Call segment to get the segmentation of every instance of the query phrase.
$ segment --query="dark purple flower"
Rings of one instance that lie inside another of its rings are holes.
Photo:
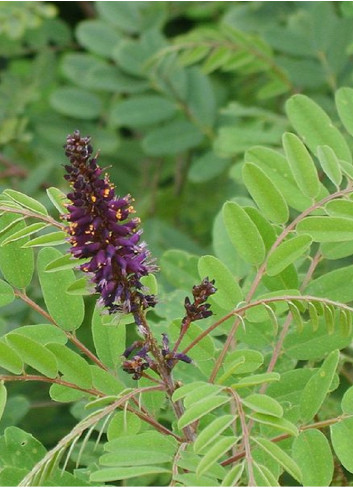
[[[164,333],[162,335],[162,354],[165,360],[167,367],[171,370],[174,366],[177,360],[179,360],[183,361],[187,363],[192,363],[192,359],[186,355],[182,353],[177,353],[171,350],[170,349],[169,344],[169,340],[168,336]]]
[[[90,137],[81,137],[78,130],[68,136],[64,151],[71,164],[65,165],[67,173],[65,177],[73,189],[67,196],[72,203],[67,206],[69,214],[63,217],[69,222],[68,230],[71,246],[70,251],[75,258],[87,258],[87,262],[80,267],[82,271],[92,274],[92,280],[95,284],[95,289],[101,296],[100,300],[111,314],[117,311],[136,312],[155,305],[155,296],[144,294],[140,278],[158,269],[150,259],[150,253],[145,243],[140,241],[142,231],[139,227],[140,219],[130,217],[135,212],[132,204],[133,200],[129,194],[124,197],[116,197],[115,186],[110,182],[109,177],[97,164],[97,156],[92,157],[93,148],[90,144]]]
[[[186,315],[183,319],[183,324],[187,322],[192,322],[199,319],[203,319],[208,317],[214,314],[210,310],[210,304],[206,303],[206,301],[210,295],[214,294],[217,290],[214,286],[215,281],[213,280],[210,281],[207,276],[200,284],[193,287],[192,292],[194,300],[192,303],[188,297],[185,298],[184,306],[186,311]]]

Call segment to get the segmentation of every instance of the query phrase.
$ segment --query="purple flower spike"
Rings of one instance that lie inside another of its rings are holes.
[[[72,190],[67,196],[72,203],[67,207],[69,214],[64,217],[69,223],[68,230],[71,246],[70,253],[77,258],[87,258],[87,262],[80,267],[82,271],[92,274],[95,290],[101,295],[100,302],[112,313],[119,311],[134,313],[155,305],[156,301],[154,296],[144,294],[140,278],[158,270],[150,258],[150,253],[145,243],[139,241],[142,232],[139,228],[139,218],[132,218],[131,214],[135,212],[132,205],[133,199],[129,194],[122,198],[115,195],[115,186],[111,183],[107,174],[102,176],[103,171],[97,164],[97,156],[92,157],[93,148],[90,144],[90,137],[81,137],[80,132],[76,131],[68,137],[64,148],[70,164],[64,166],[67,172],[65,179],[70,183]]]

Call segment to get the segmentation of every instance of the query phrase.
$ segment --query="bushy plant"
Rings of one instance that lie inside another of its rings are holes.
[[[241,177],[254,203],[243,205],[231,200],[224,204],[218,227],[216,253],[198,258],[175,249],[168,252],[175,267],[165,265],[170,282],[177,290],[158,290],[154,265],[145,242],[141,241],[140,219],[133,217],[132,196],[118,197],[108,175],[100,168],[89,139],[76,131],[67,137],[65,176],[73,189],[66,195],[54,187],[47,189],[48,198],[60,212],[61,221],[56,220],[38,200],[10,188],[1,194],[1,304],[6,305],[20,299],[45,319],[45,323],[14,327],[0,341],[0,365],[10,373],[1,374],[1,410],[6,404],[6,383],[17,380],[51,382],[49,393],[54,402],[75,402],[77,416],[84,418],[48,453],[37,439],[13,426],[6,429],[2,438],[4,467],[0,475],[3,484],[42,485],[48,480],[64,486],[74,480],[99,483],[131,479],[135,483],[153,475],[153,483],[191,485],[277,485],[283,471],[303,485],[330,485],[334,472],[333,455],[325,433],[328,426],[335,455],[347,471],[352,471],[352,389],[338,375],[344,375],[352,336],[352,267],[344,260],[353,253],[352,156],[344,136],[315,102],[303,95],[296,95],[287,102],[287,115],[298,134],[288,132],[283,135],[283,153],[258,145],[247,151]],[[353,107],[353,88],[341,88],[336,94],[336,104],[344,127],[353,134],[350,112]],[[92,329],[93,349],[82,343],[75,333],[84,321]],[[35,269],[45,304],[26,295]],[[84,313],[84,294],[99,294],[94,311]],[[183,318],[181,296],[189,285],[193,298],[185,297]],[[229,268],[236,261],[239,271],[237,279]],[[73,457],[77,469],[67,470]],[[22,455],[31,454],[25,468]],[[34,248],[41,247],[35,261]],[[77,280],[73,269],[80,270]]]
[[[0,133],[4,168],[0,198],[0,302],[2,314],[0,325],[0,485],[138,485],[176,486],[291,485],[316,486],[352,484],[353,462],[352,312],[353,196],[352,135],[353,89],[348,86],[352,72],[349,57],[352,34],[352,14],[348,3],[314,2],[299,6],[290,2],[208,2],[101,2],[84,4],[95,18],[79,21],[75,28],[76,47],[66,23],[57,17],[49,4],[8,2],[1,35],[9,57],[0,85],[3,96]],[[181,32],[179,18],[190,21],[188,31]],[[11,31],[12,18],[18,19],[17,30]]]

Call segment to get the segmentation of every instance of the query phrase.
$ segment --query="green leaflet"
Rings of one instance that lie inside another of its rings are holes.
[[[341,405],[342,411],[347,414],[353,414],[353,386],[350,386],[345,392],[342,398]]]
[[[51,324],[37,324],[33,325],[27,325],[20,327],[16,328],[15,332],[24,336],[26,336],[35,341],[45,346],[49,343],[58,343],[63,345],[67,343],[68,339],[63,330]]]
[[[261,464],[259,464],[255,462],[253,466],[255,481],[257,486],[262,487],[277,487],[279,486],[278,482],[270,470],[265,466]]]
[[[293,176],[287,159],[280,153],[272,149],[261,146],[255,146],[246,152],[245,157],[245,161],[249,161],[254,163],[260,167],[281,192],[283,196],[286,200],[289,206],[297,210],[302,211],[311,205],[311,199],[304,194],[299,188]],[[320,197],[323,191],[323,187],[321,190]]]
[[[68,382],[78,385],[80,387],[88,389],[92,387],[92,376],[88,362],[78,354],[61,344],[53,343],[46,346],[55,356],[58,364],[58,368]]]
[[[308,235],[302,234],[304,235],[296,236],[281,243],[271,254],[268,259],[267,266],[267,274],[271,276],[277,275],[281,272],[288,266],[303,255],[307,251],[311,244],[312,238]]]
[[[261,236],[256,226],[241,206],[234,202],[226,202],[223,207],[223,218],[230,239],[232,243],[244,260],[255,265],[260,265],[265,257],[265,247]]]
[[[297,225],[296,229],[299,234],[307,234],[312,237],[313,241],[320,242],[330,242],[351,241],[353,238],[353,219],[344,218],[342,217],[320,216],[310,216],[301,220]]]
[[[259,368],[263,364],[264,360],[263,356],[260,352],[256,350],[244,349],[240,349],[228,353],[225,359],[223,366],[225,373],[221,376],[223,377],[235,374],[235,375],[253,372]],[[221,377],[218,381],[221,382]]]
[[[55,378],[58,373],[58,368],[57,361],[55,357],[48,348],[45,347],[39,343],[23,335],[12,332],[6,335],[6,340],[10,345],[18,354],[24,362],[45,376],[51,378]]]
[[[200,381],[195,381],[197,382],[193,382],[189,383],[177,388],[174,392],[172,396],[173,403],[185,397],[188,393],[192,393],[195,389],[196,388],[208,385],[206,382]]]
[[[249,192],[256,203],[263,213],[265,217],[274,222],[281,224],[286,223],[289,217],[289,212],[287,204],[280,191],[275,185],[257,165],[250,163],[245,163],[242,172],[243,180]]]
[[[352,442],[353,434],[353,417],[346,419],[342,420],[337,423],[333,424],[330,428],[331,434],[331,439],[334,450],[339,460],[345,468],[347,470],[351,473],[353,473],[353,446]]]
[[[350,344],[352,336],[352,332],[348,337],[345,331],[342,331],[338,324],[338,317],[335,318],[334,332],[330,335],[327,330],[327,326],[323,317],[318,317],[318,328],[313,330],[312,324],[304,325],[304,330],[300,333],[294,331],[288,334],[284,342],[284,347],[286,352],[289,357],[299,360],[315,360],[324,359],[327,355],[327,354],[336,349],[341,349]]]
[[[122,436],[128,436],[136,434],[140,431],[141,425],[141,421],[139,417],[133,413],[126,411],[119,411],[114,415],[109,424],[107,430],[107,437],[109,441]]]
[[[235,436],[228,436],[226,437],[222,437],[213,444],[212,448],[208,449],[206,453],[199,463],[196,470],[196,475],[200,476],[203,474],[214,464],[236,443],[237,439]]]
[[[318,372],[315,373],[310,379],[302,392],[300,404],[300,411],[303,422],[309,422],[319,410],[325,399],[328,393],[337,367],[339,358],[339,351],[334,349],[324,361]]]
[[[161,266],[163,273],[171,284],[178,288],[190,291],[198,279],[198,273],[197,266],[198,258],[195,256],[181,250],[176,250],[170,249],[163,254],[161,260]]]
[[[41,203],[34,199],[22,193],[15,190],[9,189],[5,189],[3,194],[11,198],[15,202],[37,214],[47,216],[48,214],[47,210]]]
[[[4,381],[0,381],[0,420],[1,420],[5,407],[7,399],[7,392],[6,388],[4,384]]]
[[[21,246],[28,242],[27,238],[22,239],[0,248],[0,269],[6,280],[13,286],[21,289],[27,287],[31,281],[34,269],[34,257],[33,250],[23,250]],[[0,217],[0,229],[9,225],[14,221],[18,219],[18,214],[7,213]],[[5,233],[3,233],[0,239],[0,243],[10,235],[24,228],[25,224],[24,220],[19,221]]]
[[[198,387],[195,387],[195,389],[187,394],[184,399],[184,405],[187,410],[190,407],[194,404],[200,401],[200,399],[204,399],[210,396],[215,396],[223,390],[223,386],[207,383],[206,383]]]
[[[198,434],[197,438],[193,445],[193,449],[195,453],[201,453],[204,449],[206,447],[219,437],[235,420],[236,419],[234,415],[224,415],[219,417],[218,417],[209,424]]]
[[[67,233],[63,231],[56,231],[54,232],[48,233],[30,240],[25,243],[21,248],[27,248],[39,246],[52,246],[67,243]]]
[[[301,469],[303,486],[307,487],[312,486],[320,486],[327,487],[331,484],[334,469],[331,450],[327,438],[318,429],[311,429],[301,432],[294,441],[292,449],[293,458]]]
[[[83,392],[77,389],[57,384],[52,384],[49,390],[49,394],[52,400],[63,403],[70,403],[78,400],[87,395]],[[65,378],[61,379],[65,381]]]
[[[346,129],[350,135],[353,135],[353,93],[353,89],[348,87],[341,87],[336,91],[335,96],[335,100],[338,113],[343,124]]]
[[[321,167],[330,180],[338,187],[342,180],[342,172],[340,167],[339,162],[332,148],[326,145],[322,145],[317,148],[317,153]]]
[[[23,362],[20,355],[16,353],[17,352],[4,341],[0,339],[0,366],[12,373],[17,374],[21,374],[23,371]]]
[[[237,304],[242,301],[243,297],[242,291],[238,283],[234,278],[228,268],[218,259],[210,255],[205,255],[200,258],[198,264],[199,275],[201,279],[208,277],[215,280],[215,287],[217,288],[217,292],[211,298],[222,308],[226,310],[230,310],[236,307]]]
[[[280,380],[280,374],[276,372],[271,373],[257,374],[240,379],[238,382],[234,383],[231,387],[234,389],[238,389],[238,388],[250,386],[257,385],[270,382],[275,382]]]
[[[121,36],[117,30],[111,25],[100,19],[91,19],[78,23],[76,30],[76,36],[81,45],[88,49],[91,52],[99,55],[105,58],[110,57],[113,49],[121,39]]]
[[[49,198],[52,203],[59,212],[59,213],[63,215],[67,214],[67,209],[65,206],[69,201],[64,193],[60,190],[54,187],[49,187],[46,191]]]
[[[267,425],[280,431],[280,432],[284,432],[288,433],[293,436],[297,437],[299,432],[297,426],[288,420],[284,418],[278,418],[278,417],[258,412],[254,412],[246,415],[251,419],[259,423]]]
[[[90,369],[92,377],[93,387],[107,395],[117,395],[124,390],[125,386],[117,377],[113,375],[109,372],[96,365],[90,365]]]
[[[159,156],[174,155],[199,145],[203,138],[203,135],[195,125],[185,120],[173,120],[173,121],[165,123],[161,128],[150,130],[142,143],[143,148],[146,154],[153,156]]]
[[[236,485],[240,478],[244,469],[244,464],[239,464],[235,465],[227,474],[224,478],[221,485],[223,487],[229,487],[236,486]]]
[[[120,356],[125,349],[126,333],[125,334],[126,328],[124,324],[112,325],[105,325],[102,320],[102,310],[96,305],[92,318],[92,333],[94,345],[98,356],[101,361],[110,368],[115,368],[120,362]]]
[[[321,145],[327,145],[331,147],[339,159],[349,162],[352,162],[352,156],[348,146],[343,136],[333,124],[331,120],[322,108],[307,96],[298,94],[291,97],[286,104],[286,111],[289,119],[294,128],[312,152],[316,155],[317,147]]]
[[[125,439],[124,447],[121,451],[116,451],[105,454],[99,459],[99,463],[104,466],[121,467],[138,467],[142,465],[148,465],[161,464],[172,461],[173,454],[169,454],[162,451],[157,451],[152,449],[147,446],[139,449],[135,447],[131,449]]]
[[[67,287],[75,280],[75,276],[72,270],[64,270],[58,271],[54,274],[47,273],[46,268],[49,263],[63,255],[55,248],[43,248],[38,255],[38,273],[43,295],[48,311],[61,328],[67,331],[75,330],[81,325],[84,314],[84,305],[82,297],[69,295],[66,292]]]
[[[123,467],[103,469],[96,471],[91,473],[90,478],[90,482],[106,482],[119,480],[123,480],[140,476],[144,476],[152,474],[166,473],[170,473],[170,470],[162,467],[154,466],[141,466],[137,467]]]
[[[353,217],[353,202],[352,200],[340,199],[336,199],[328,202],[325,206],[325,211],[331,216],[345,217],[348,218],[352,219]]]
[[[48,224],[46,223],[34,223],[12,234],[8,234],[10,235],[5,239],[3,241],[0,246],[4,246],[9,243],[16,241],[24,237],[30,236],[32,234],[48,226]]]
[[[267,439],[261,438],[253,438],[254,441],[266,452],[275,460],[293,477],[301,484],[302,476],[300,469],[294,460],[290,457],[276,444]]]
[[[101,100],[98,96],[87,90],[70,86],[62,88],[58,88],[51,93],[50,104],[52,108],[62,115],[77,118],[83,120],[91,120],[98,117],[102,108],[102,104]]]
[[[67,254],[67,255],[60,256],[60,257],[54,260],[47,265],[45,271],[50,272],[56,272],[62,270],[72,269],[79,266],[80,265],[87,262],[87,258],[79,259],[75,259],[71,254]]]
[[[152,95],[138,96],[127,98],[113,105],[111,109],[111,119],[112,123],[119,126],[136,127],[152,125],[172,118],[177,110],[177,104],[159,95]]]
[[[198,402],[194,404],[188,409],[183,414],[178,421],[178,425],[179,429],[180,429],[199,419],[218,407],[226,403],[230,400],[228,396],[221,395],[217,396],[208,396],[205,400],[202,399]]]
[[[281,405],[274,399],[267,395],[254,393],[248,396],[242,400],[242,404],[255,412],[269,415],[280,418],[283,416],[283,409]]]
[[[13,302],[15,298],[14,292],[12,287],[6,282],[5,281],[0,279],[0,307],[4,306]]]
[[[330,271],[311,281],[306,290],[306,294],[314,296],[323,297],[343,303],[348,303],[353,300],[353,291],[350,284],[353,279],[353,264],[345,267]]]
[[[303,143],[295,134],[289,133],[285,133],[283,137],[283,145],[291,170],[299,188],[305,195],[313,199],[319,194],[320,188],[320,183],[315,165],[308,151]]]

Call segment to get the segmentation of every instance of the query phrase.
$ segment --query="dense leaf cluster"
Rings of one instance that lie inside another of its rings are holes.
[[[353,12],[350,2],[82,2],[63,7],[60,14],[48,2],[7,2],[1,10],[0,53],[3,58],[0,85],[0,186],[0,485],[159,485],[200,486],[353,485],[352,289],[353,271],[353,103],[352,74]],[[158,261],[160,274],[139,274],[138,290],[158,300],[156,307],[118,308],[108,315],[101,303],[111,307],[118,295],[105,300],[94,276],[110,248],[109,284],[119,275],[125,258],[131,261],[137,254],[134,219],[127,253],[116,235],[129,220],[131,201],[116,198],[115,191],[120,195],[133,194],[143,223],[144,237]],[[101,180],[95,158],[89,171],[82,161],[67,169],[74,194],[64,179],[64,141],[77,128],[100,148],[99,163],[111,176]],[[76,246],[88,246],[95,269],[87,270],[87,253],[72,253]],[[71,9],[77,7],[80,19],[70,28]],[[84,193],[76,184],[86,171]],[[96,232],[110,243],[94,241]]]

